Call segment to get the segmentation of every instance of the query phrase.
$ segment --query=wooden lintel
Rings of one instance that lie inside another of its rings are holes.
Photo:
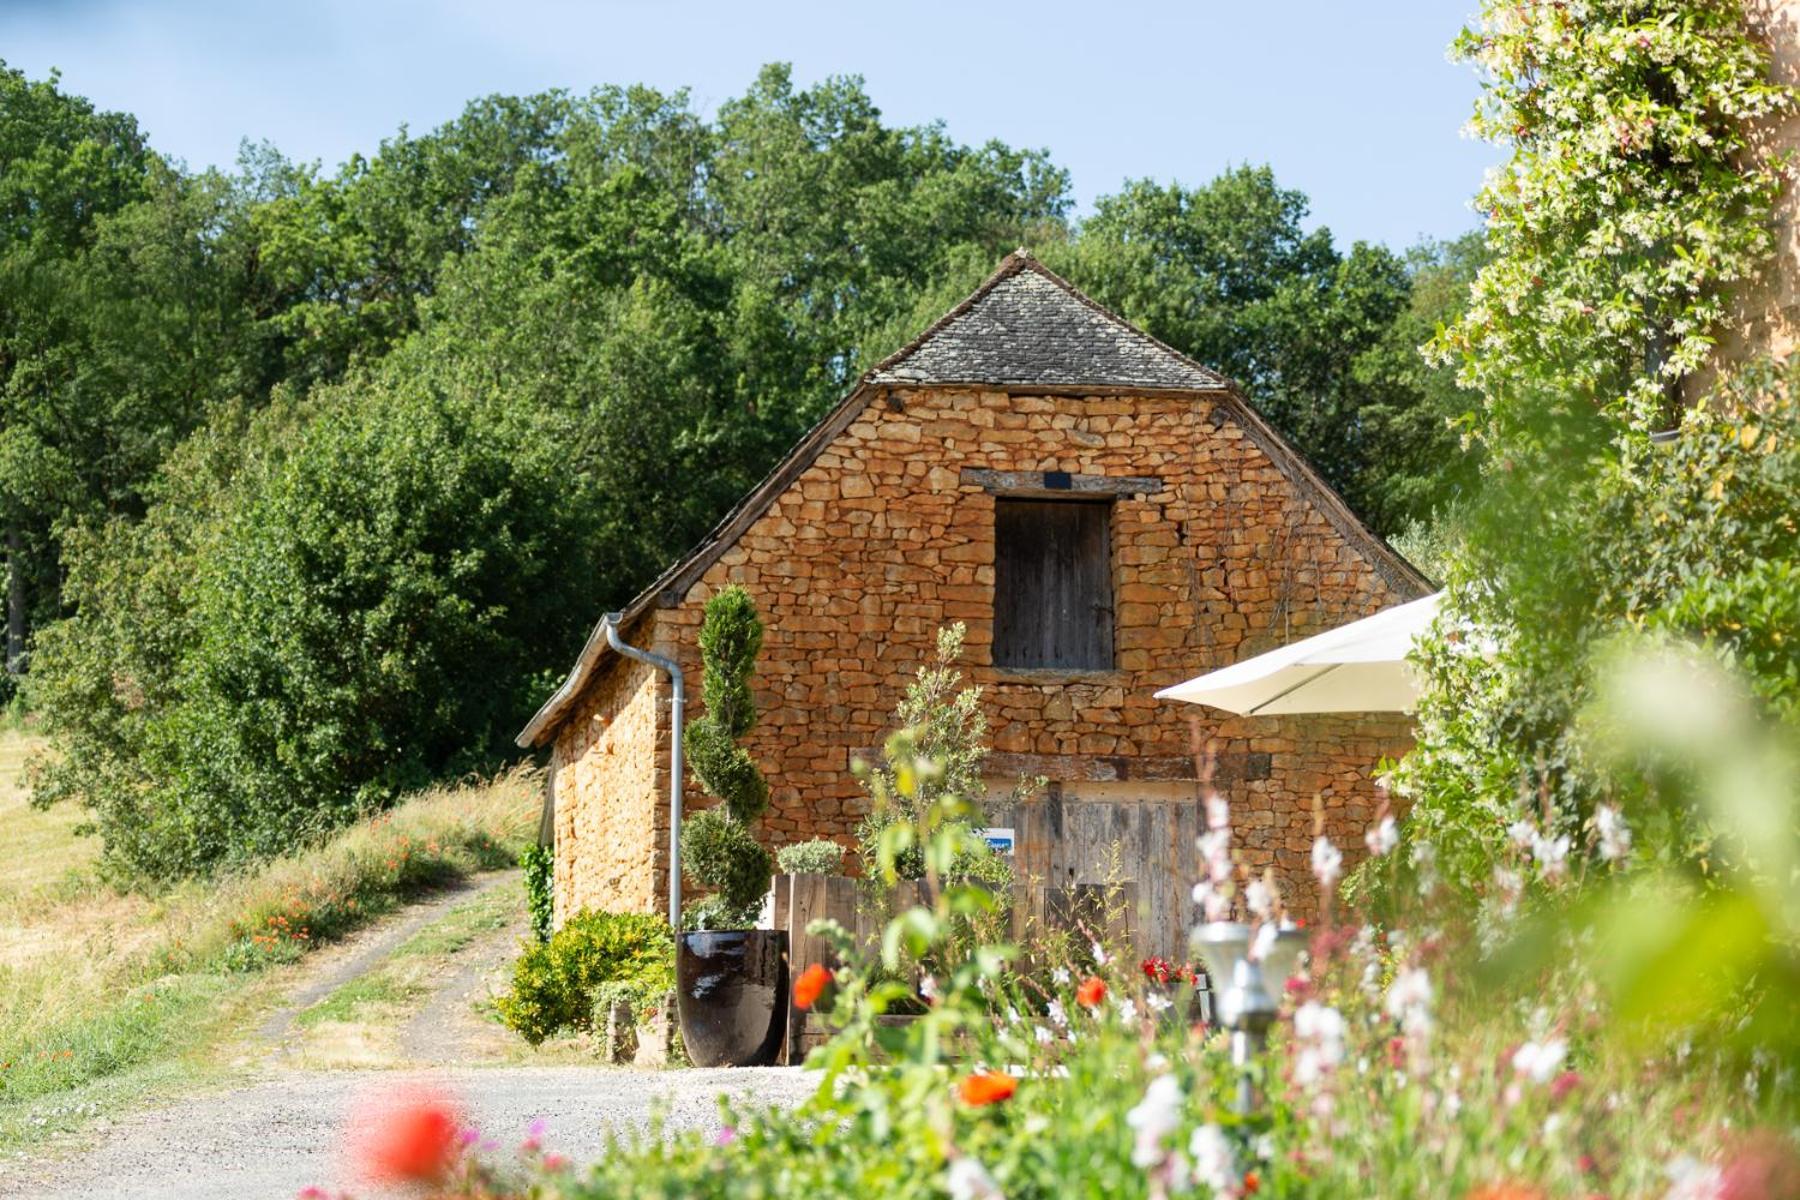
[[[1191,756],[1065,755],[996,752],[989,754],[983,771],[988,778],[1011,780],[1021,777],[1043,777],[1054,784],[1068,782],[1186,782],[1198,779],[1195,761]],[[1244,782],[1266,780],[1271,777],[1272,763],[1269,753],[1222,753],[1214,759],[1212,782],[1221,788]],[[877,764],[882,760],[879,748],[862,748],[849,751],[848,760]]]
[[[1005,471],[963,467],[960,476],[961,484],[976,486],[993,493],[1010,496],[1045,497],[1086,496],[1091,497],[1128,496],[1153,494],[1164,490],[1164,481],[1156,477],[1107,476],[1043,471]]]
[[[987,774],[1000,777],[1037,776],[1064,782],[1191,781],[1198,779],[1195,760],[1188,756],[1056,755],[993,753],[987,760]],[[1267,753],[1222,754],[1215,760],[1213,782],[1223,787],[1239,782],[1269,779],[1272,761]]]

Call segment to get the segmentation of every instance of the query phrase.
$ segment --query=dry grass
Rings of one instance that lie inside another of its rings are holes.
[[[45,746],[42,737],[17,730],[0,730],[0,829],[4,829],[7,853],[0,857],[0,914],[5,914],[23,898],[52,889],[84,871],[96,858],[98,847],[93,839],[77,837],[74,831],[84,815],[78,810],[65,806],[45,811],[31,808],[24,778],[26,761]]]

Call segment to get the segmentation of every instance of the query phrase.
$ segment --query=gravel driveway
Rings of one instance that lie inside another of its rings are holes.
[[[463,1068],[430,1072],[278,1072],[244,1088],[186,1098],[166,1107],[140,1112],[115,1124],[98,1145],[77,1158],[51,1163],[12,1162],[0,1176],[0,1196],[52,1200],[290,1200],[305,1186],[321,1186],[331,1194],[360,1186],[342,1151],[348,1116],[363,1098],[405,1081],[426,1080],[457,1095],[476,1128],[505,1147],[523,1139],[533,1122],[543,1120],[545,1148],[584,1163],[600,1156],[607,1128],[643,1127],[660,1098],[671,1127],[712,1129],[718,1125],[717,1096],[724,1092],[771,1104],[797,1104],[816,1084],[797,1068],[646,1071],[601,1067]]]

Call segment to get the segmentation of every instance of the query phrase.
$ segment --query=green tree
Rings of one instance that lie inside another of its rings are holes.
[[[1745,674],[1769,721],[1791,720],[1793,656],[1771,634],[1792,616],[1793,507],[1773,498],[1791,492],[1793,403],[1788,383],[1750,370],[1742,387],[1703,398],[1749,423],[1683,405],[1723,323],[1734,288],[1768,264],[1781,164],[1756,155],[1756,121],[1793,108],[1793,93],[1770,81],[1767,51],[1738,3],[1694,0],[1660,11],[1626,0],[1577,7],[1490,5],[1456,45],[1485,75],[1475,127],[1513,153],[1477,201],[1490,222],[1469,308],[1435,343],[1480,401],[1469,431],[1483,449],[1482,491],[1461,522],[1465,537],[1451,557],[1448,628],[1421,655],[1430,685],[1420,703],[1419,744],[1401,765],[1396,784],[1413,799],[1408,836],[1432,844],[1445,875],[1468,895],[1482,894],[1513,821],[1550,838],[1580,839],[1599,807],[1646,796],[1646,774],[1601,759],[1580,735],[1581,716],[1593,705],[1597,663],[1624,632],[1648,628],[1694,640]],[[1656,851],[1704,860],[1688,826],[1657,821]],[[1651,434],[1680,434],[1672,449]]]
[[[92,436],[105,426],[106,397],[70,388],[67,381],[82,361],[66,297],[73,262],[91,245],[97,220],[143,197],[153,160],[132,117],[102,111],[60,90],[57,76],[35,82],[0,61],[0,281],[0,528],[4,529],[8,584],[5,660],[9,677],[22,671],[29,624],[47,615],[44,597],[54,577],[53,527],[81,497],[81,474],[102,461]]]
[[[286,849],[389,804],[402,790],[494,760],[548,684],[546,666],[572,652],[593,599],[586,497],[561,469],[558,431],[475,388],[449,389],[397,366],[391,374],[348,383],[298,408],[279,406],[249,421],[237,447],[255,451],[189,517],[161,505],[145,523],[112,523],[77,558],[70,582],[80,615],[45,632],[39,689],[58,753],[46,765],[38,799],[78,798],[93,810],[111,868],[124,877],[173,876]]]

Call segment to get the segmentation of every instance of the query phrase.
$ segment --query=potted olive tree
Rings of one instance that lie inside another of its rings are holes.
[[[754,928],[772,877],[772,861],[751,830],[768,805],[768,785],[757,765],[738,740],[755,725],[756,716],[750,684],[764,631],[750,594],[736,585],[721,590],[707,603],[699,638],[703,667],[704,717],[688,723],[682,735],[684,752],[694,778],[718,803],[685,823],[680,846],[686,875],[710,893],[687,909],[677,947],[677,1006],[684,1043],[691,1060],[698,1066],[769,1065],[778,1055],[788,1013],[787,932]]]

